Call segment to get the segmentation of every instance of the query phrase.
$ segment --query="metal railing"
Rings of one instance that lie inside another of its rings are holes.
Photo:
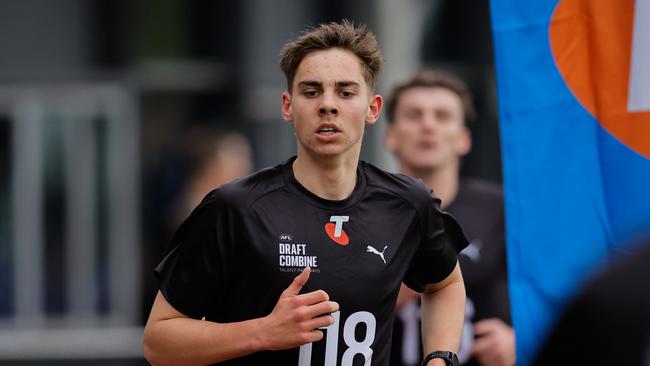
[[[9,224],[1,226],[9,229],[0,236],[0,244],[9,247],[11,267],[0,274],[12,277],[9,291],[1,296],[8,296],[11,310],[0,316],[0,359],[126,357],[141,356],[139,314],[141,301],[140,264],[139,130],[137,121],[135,96],[129,89],[120,85],[81,84],[77,85],[25,85],[0,87],[0,123],[7,123],[10,156],[6,157],[10,171],[2,174],[8,191],[0,197],[10,197],[4,206],[8,208]],[[48,193],[54,183],[58,204],[54,213],[46,212]],[[47,253],[56,253],[60,263],[58,276],[51,277],[52,257]],[[59,234],[58,244],[52,244],[49,229],[52,225]],[[51,296],[59,297],[58,306],[49,306]],[[61,289],[52,295],[52,288]],[[53,219],[57,225],[47,224]]]

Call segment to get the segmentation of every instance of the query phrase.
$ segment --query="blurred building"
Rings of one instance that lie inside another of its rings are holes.
[[[0,364],[44,364],[143,365],[140,348],[141,330],[156,289],[151,268],[159,261],[169,238],[160,230],[162,209],[178,194],[185,177],[181,134],[191,126],[206,123],[240,132],[252,141],[256,168],[280,163],[296,151],[292,127],[280,119],[280,94],[286,87],[276,61],[281,46],[306,26],[346,18],[367,24],[377,35],[386,57],[386,69],[378,87],[382,93],[421,67],[443,67],[461,74],[475,91],[479,120],[473,125],[475,146],[464,164],[464,174],[500,181],[499,152],[488,1],[313,0],[243,1],[154,0],[20,0],[0,4],[0,248]],[[380,123],[368,129],[361,158],[392,170],[394,163],[382,147],[383,127]]]

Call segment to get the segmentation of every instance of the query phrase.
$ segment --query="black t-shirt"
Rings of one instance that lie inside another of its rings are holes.
[[[459,256],[459,260],[465,284],[470,314],[466,314],[472,323],[482,319],[498,318],[511,325],[507,277],[503,200],[502,191],[498,185],[484,181],[471,179],[461,181],[456,197],[445,209],[459,221],[471,242]],[[391,365],[408,365],[402,361],[404,332],[408,329],[398,318],[395,324],[393,340],[393,353],[391,357]],[[418,355],[422,354],[421,342],[417,342]],[[461,352],[466,352],[466,340],[461,345]],[[468,360],[463,365],[475,365],[475,360]],[[471,330],[471,324],[466,324],[466,331]],[[471,337],[471,333],[463,335]]]
[[[311,277],[301,293],[322,289],[341,306],[335,315],[336,323],[326,328],[324,340],[290,350],[261,352],[224,363],[231,365],[300,365],[320,365],[328,358],[335,365],[388,365],[396,297],[402,280],[416,291],[422,291],[426,284],[440,281],[450,274],[457,260],[457,254],[468,242],[460,227],[452,217],[439,210],[439,202],[421,182],[405,176],[387,173],[365,162],[360,162],[357,172],[357,186],[346,200],[332,201],[319,198],[300,185],[294,177],[291,166],[294,159],[223,186],[211,192],[180,227],[173,238],[173,249],[156,269],[162,293],[172,306],[189,317],[219,322],[234,322],[266,316],[271,312],[281,293],[306,265],[312,268]]]
[[[502,191],[498,185],[480,180],[465,180],[460,183],[459,192],[456,198],[445,210],[458,219],[471,242],[459,257],[461,267],[468,297],[473,303],[475,313],[473,318],[475,321],[490,318],[498,318],[511,325],[507,276],[504,215]]]

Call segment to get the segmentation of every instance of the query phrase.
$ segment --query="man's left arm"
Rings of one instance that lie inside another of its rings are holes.
[[[434,351],[445,351],[458,352],[464,319],[466,297],[464,284],[459,264],[457,262],[454,270],[443,280],[437,283],[428,284],[421,296],[422,304],[422,334],[424,355]],[[444,366],[445,362],[441,359],[433,359],[426,366]]]

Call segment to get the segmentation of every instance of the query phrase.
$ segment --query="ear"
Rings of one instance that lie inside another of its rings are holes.
[[[379,95],[375,95],[371,97],[366,118],[366,124],[374,124],[378,119],[380,115],[382,109],[383,103],[383,98]]]
[[[282,93],[282,116],[284,120],[288,122],[292,122],[293,120],[292,105],[292,98],[290,93],[286,91]]]
[[[466,127],[463,127],[463,131],[459,140],[458,148],[458,152],[459,156],[464,156],[468,154],[471,150],[472,146],[472,138],[470,130]]]

